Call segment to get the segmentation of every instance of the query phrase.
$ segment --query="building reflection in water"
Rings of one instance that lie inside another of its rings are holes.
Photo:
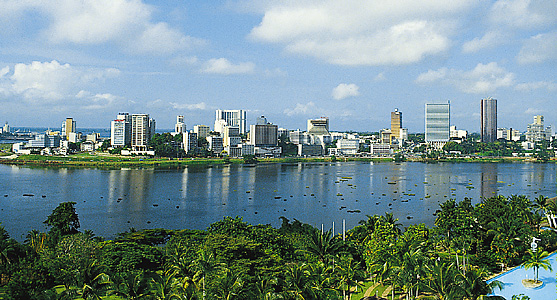
[[[481,171],[480,196],[483,198],[488,198],[492,197],[497,196],[498,167],[498,163],[481,163],[480,173]]]

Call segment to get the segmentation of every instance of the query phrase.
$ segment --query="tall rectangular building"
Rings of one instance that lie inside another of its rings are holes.
[[[111,122],[111,145],[116,147],[128,145],[128,147],[131,143],[131,115],[128,113],[119,113],[116,119]]]
[[[481,100],[481,142],[488,143],[493,142],[497,140],[497,100],[490,97]]]
[[[215,126],[214,130],[221,133],[223,132],[223,126],[227,126],[238,127],[241,134],[246,134],[247,130],[246,115],[246,111],[242,110],[216,110]]]
[[[131,142],[132,150],[137,151],[146,151],[150,140],[152,135],[155,131],[155,119],[150,119],[148,114],[132,114],[131,120],[132,118]]]
[[[65,122],[64,120],[61,127],[62,135],[62,137],[66,139],[67,140],[69,140],[69,137],[70,133],[75,133],[76,131],[76,121],[73,120],[73,118],[66,118]]]
[[[183,133],[183,147],[185,152],[188,153],[194,152],[197,149],[198,145],[198,138],[197,134],[192,131],[187,131]]]
[[[249,135],[250,139],[250,144],[259,147],[263,147],[278,146],[278,126],[271,124],[266,124],[264,125],[250,125],[250,131]]]
[[[177,115],[177,120],[175,126],[175,134],[181,134],[185,132],[186,130],[186,125],[184,122],[184,116],[180,115],[178,117]]]
[[[209,135],[210,129],[210,127],[205,125],[195,125],[193,130],[194,130],[195,133],[197,133],[199,139],[201,138],[205,138]]]
[[[390,141],[391,145],[394,139],[399,140],[401,140],[402,117],[402,112],[399,112],[396,108],[395,111],[391,113],[391,143]]]
[[[446,103],[429,103],[425,105],[425,138],[426,142],[434,144],[440,147],[450,140],[450,102]]]

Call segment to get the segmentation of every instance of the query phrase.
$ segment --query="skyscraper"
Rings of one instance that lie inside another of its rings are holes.
[[[429,103],[425,105],[425,138],[426,142],[433,144],[437,148],[441,148],[445,143],[449,141],[450,137],[450,102],[445,103]]]
[[[73,120],[73,118],[66,118],[65,122],[64,120],[61,127],[62,135],[66,140],[69,140],[69,136],[71,132],[75,133],[76,131],[76,121]]]
[[[131,116],[127,113],[119,113],[116,119],[111,122],[111,145],[116,147],[120,146],[131,145]]]
[[[178,117],[177,115],[177,120],[175,126],[175,133],[178,134],[184,133],[186,130],[186,125],[184,122],[184,116],[180,115]]]
[[[399,112],[396,108],[395,111],[391,113],[391,143],[390,141],[391,145],[394,139],[399,140],[401,140],[402,117],[402,112]]]
[[[221,133],[223,132],[223,125],[229,126],[238,127],[241,135],[247,133],[246,116],[246,111],[242,110],[216,110],[216,114],[214,130]]]
[[[309,134],[322,135],[329,135],[329,120],[326,116],[318,119],[308,119],[307,124],[307,133]]]
[[[146,151],[150,140],[155,131],[155,119],[150,119],[148,114],[133,114],[131,118],[132,119],[131,142],[132,150],[137,151]]]
[[[493,142],[497,140],[497,100],[490,97],[481,100],[481,142],[488,143]]]

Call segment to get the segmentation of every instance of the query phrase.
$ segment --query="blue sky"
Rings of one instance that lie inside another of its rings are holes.
[[[74,117],[78,127],[107,127],[118,112],[149,113],[156,119],[158,128],[173,128],[176,115],[184,115],[188,129],[197,124],[213,125],[215,109],[246,109],[250,124],[260,115],[265,115],[269,121],[288,129],[305,128],[307,119],[328,116],[332,130],[376,131],[390,126],[390,111],[398,108],[403,114],[403,126],[414,132],[424,132],[424,103],[451,100],[451,124],[471,132],[479,131],[480,99],[490,96],[498,100],[498,125],[523,131],[537,113],[545,116],[546,126],[557,123],[557,1],[504,0],[492,1],[401,0],[397,1],[359,0],[313,0],[161,1],[122,0],[0,0],[0,121],[8,121],[11,126],[35,126],[58,127],[65,117]]]

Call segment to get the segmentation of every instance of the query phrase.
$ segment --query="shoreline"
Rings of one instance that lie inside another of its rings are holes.
[[[188,166],[240,164],[244,164],[244,160],[240,158],[222,159],[224,158],[160,158],[136,157],[113,155],[102,153],[94,154],[80,154],[64,156],[23,155],[16,158],[0,157],[0,164],[13,165],[23,165],[49,167],[105,168],[111,169],[126,168],[159,168],[163,169],[176,168],[183,168]],[[404,162],[440,163],[438,162],[464,163],[475,162],[490,163],[557,163],[557,159],[553,158],[546,162],[542,162],[529,157],[484,157],[462,158],[456,157],[452,158],[437,159],[407,158]],[[311,162],[325,162],[330,163],[355,161],[374,162],[394,162],[393,157],[282,157],[280,158],[259,158],[257,163],[288,163]]]

